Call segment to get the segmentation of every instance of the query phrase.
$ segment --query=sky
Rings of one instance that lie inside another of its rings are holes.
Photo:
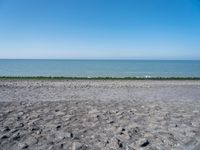
[[[0,58],[33,59],[191,59],[200,60],[200,0],[0,0]]]

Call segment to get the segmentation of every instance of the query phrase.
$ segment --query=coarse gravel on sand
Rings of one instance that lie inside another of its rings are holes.
[[[173,80],[156,81],[146,80],[0,80],[0,150],[16,150],[20,149],[41,150],[55,150],[59,149],[70,150],[162,150],[191,150],[200,150],[200,80],[195,80],[190,81],[184,80],[179,81]]]

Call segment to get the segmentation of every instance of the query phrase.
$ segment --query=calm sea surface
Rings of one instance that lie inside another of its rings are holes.
[[[200,61],[184,61],[168,60],[162,61],[158,60],[154,61],[150,60],[0,60],[0,76],[55,76],[78,77],[135,77],[144,77],[148,76],[155,77],[200,77]]]

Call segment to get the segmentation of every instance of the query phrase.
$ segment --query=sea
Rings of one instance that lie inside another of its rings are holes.
[[[28,59],[0,59],[0,76],[35,76],[68,77],[89,77],[87,78],[94,77],[200,77],[200,60],[50,60],[44,59],[46,60]]]

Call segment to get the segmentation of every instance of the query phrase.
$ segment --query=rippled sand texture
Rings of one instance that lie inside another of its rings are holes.
[[[9,149],[13,150],[20,149],[50,149],[48,150],[59,149],[75,150],[82,149],[91,149],[96,150],[101,149],[138,150],[143,149],[148,150],[165,149],[200,149],[200,81],[122,81],[118,80],[114,81],[77,80],[73,81],[62,81],[22,80],[5,80],[0,82],[0,149]]]

